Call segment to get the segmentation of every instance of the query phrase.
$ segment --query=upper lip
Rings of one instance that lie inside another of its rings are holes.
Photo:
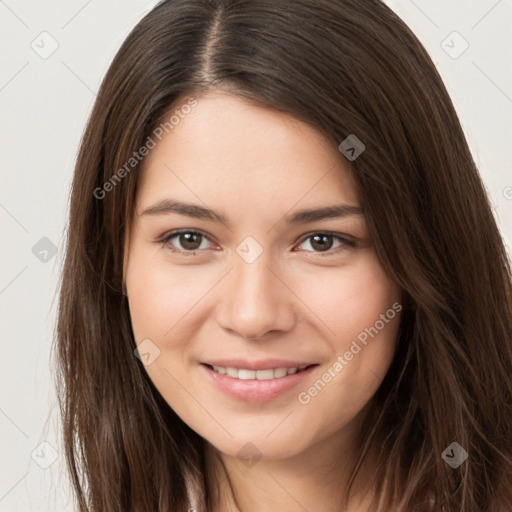
[[[217,360],[211,360],[205,361],[202,363],[212,366],[216,366],[226,368],[230,368],[254,370],[263,370],[281,368],[296,368],[310,366],[317,363],[313,363],[305,361],[293,361],[277,359],[270,359],[255,361],[250,361],[239,359],[221,359]]]

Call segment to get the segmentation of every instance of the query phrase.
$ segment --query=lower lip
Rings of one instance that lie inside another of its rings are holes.
[[[245,380],[230,377],[216,372],[209,366],[205,364],[200,364],[201,371],[205,372],[206,377],[219,389],[226,394],[237,399],[249,402],[262,402],[274,399],[297,386],[311,375],[317,365],[311,366],[299,372],[276,379],[262,380],[253,379]]]

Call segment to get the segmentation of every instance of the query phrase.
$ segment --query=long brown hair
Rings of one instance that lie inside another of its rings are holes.
[[[351,165],[376,251],[385,271],[401,287],[406,297],[395,358],[375,397],[362,439],[361,460],[372,442],[380,448],[375,510],[429,510],[429,496],[436,498],[433,510],[455,512],[494,512],[512,508],[512,297],[510,265],[486,193],[448,94],[428,54],[404,23],[379,0],[165,0],[158,4],[131,32],[116,56],[102,84],[80,146],[72,188],[66,258],[61,283],[57,335],[58,385],[65,451],[79,511],[185,511],[193,505],[200,512],[211,510],[214,492],[208,480],[203,438],[190,429],[164,401],[133,352],[135,347],[123,284],[123,256],[133,211],[139,164],[126,168],[126,163],[146,142],[160,119],[186,97],[200,98],[208,90],[221,89],[271,109],[289,113],[315,127],[337,146],[350,134],[355,134],[367,148]],[[442,452],[455,441],[469,453],[469,459],[454,470],[442,459]]]

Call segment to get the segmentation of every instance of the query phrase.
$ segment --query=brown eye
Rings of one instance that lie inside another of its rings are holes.
[[[200,244],[202,235],[195,233],[184,233],[179,235],[178,239],[180,244],[184,249],[191,250],[195,250],[199,249]]]
[[[207,249],[208,247],[209,238],[205,235],[199,232],[190,230],[183,230],[181,231],[171,233],[161,240],[162,244],[167,247],[173,252],[192,253],[195,251],[200,250]]]
[[[320,235],[315,235],[311,237],[311,246],[316,250],[322,251],[327,251],[332,247],[333,243],[333,236],[329,235],[319,234]]]
[[[310,246],[312,250],[306,249],[308,251],[306,252],[327,253],[331,254],[348,247],[355,247],[355,243],[352,241],[342,236],[329,233],[316,233],[309,236],[303,240],[299,247],[305,245],[306,243]]]

